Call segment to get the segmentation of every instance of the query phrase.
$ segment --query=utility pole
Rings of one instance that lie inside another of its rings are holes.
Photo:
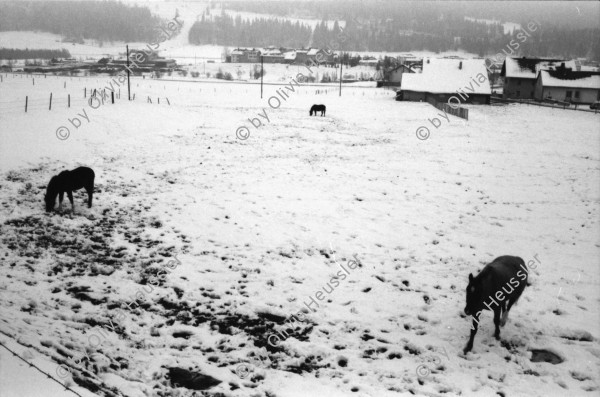
[[[264,71],[263,67],[264,63],[264,57],[261,53],[261,100],[263,97],[263,79]]]
[[[342,68],[343,63],[342,60],[342,55],[340,52],[340,82],[339,91],[339,95],[341,98],[342,81],[342,75],[343,77]]]
[[[130,80],[129,55],[128,45],[126,45],[127,64],[127,73],[128,91],[128,98],[129,102],[131,100],[130,91]]]

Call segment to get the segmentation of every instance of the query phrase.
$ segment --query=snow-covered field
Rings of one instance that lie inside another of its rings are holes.
[[[124,88],[117,102],[93,109],[83,100],[83,87],[103,88],[111,78],[50,78],[1,75],[0,102],[0,341],[70,385],[77,384],[100,395],[145,396],[192,396],[190,389],[173,385],[185,369],[202,375],[186,385],[207,388],[206,395],[245,396],[598,396],[600,317],[599,231],[600,167],[599,115],[521,105],[471,106],[469,122],[451,116],[436,129],[427,122],[440,112],[428,104],[393,101],[393,92],[369,87],[344,87],[340,98],[336,86],[297,88],[274,110],[276,86],[266,85],[263,100],[258,85],[223,83],[187,83],[133,78],[136,101],[126,102]],[[540,260],[520,301],[512,310],[500,343],[493,338],[492,312],[485,312],[472,352],[463,356],[471,321],[463,313],[468,274],[505,253]],[[83,191],[75,192],[75,214],[66,198],[61,213],[46,214],[42,205],[46,185],[52,175],[81,165],[91,166],[97,174],[93,208],[87,209]],[[0,347],[1,397],[71,395],[32,369],[15,371],[18,360]],[[557,364],[530,361],[534,348],[552,351],[565,361]],[[288,330],[283,321],[307,306],[314,308]],[[327,105],[326,117],[309,117],[308,108],[317,102]],[[160,286],[148,286],[149,277],[169,265]],[[429,125],[431,137],[423,142],[414,135],[418,126]],[[244,125],[251,131],[248,140],[236,139],[235,130]],[[59,125],[71,129],[67,140],[56,139]],[[51,112],[46,106],[50,91],[55,97]],[[31,102],[27,114],[22,109],[25,94]],[[257,130],[249,123],[255,117],[264,124]],[[71,108],[66,108],[66,94],[71,93]]]

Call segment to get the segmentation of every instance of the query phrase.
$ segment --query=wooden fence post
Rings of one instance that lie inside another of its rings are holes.
[[[70,109],[70,94],[68,94],[68,106]]]
[[[114,92],[115,91],[111,92],[111,103],[114,104]]]
[[[26,96],[25,108],[25,112],[27,112],[28,102],[28,96]]]
[[[85,86],[84,89],[84,98],[86,98],[86,91],[87,91]]]

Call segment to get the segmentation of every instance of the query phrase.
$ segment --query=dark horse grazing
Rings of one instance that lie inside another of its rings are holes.
[[[317,112],[321,111],[321,116],[324,116],[326,111],[326,106],[321,104],[322,105],[313,105],[310,110],[310,116],[314,115],[317,116]]]
[[[59,195],[59,208],[61,208],[65,191],[74,211],[74,205],[72,191],[84,188],[88,195],[88,208],[91,208],[93,195],[95,174],[91,168],[85,167],[79,167],[71,171],[64,171],[57,175],[52,177],[48,185],[44,200],[46,205],[46,211],[49,212],[53,210],[55,205],[57,195]]]
[[[467,303],[464,311],[466,315],[472,315],[473,319],[469,341],[464,350],[465,354],[472,349],[474,338],[478,328],[479,318],[482,310],[494,310],[495,338],[500,341],[500,327],[505,325],[509,311],[519,298],[527,283],[528,271],[522,258],[513,256],[502,256],[497,258],[491,263],[485,266],[483,270],[475,277],[469,273],[469,283],[466,290],[467,294]]]

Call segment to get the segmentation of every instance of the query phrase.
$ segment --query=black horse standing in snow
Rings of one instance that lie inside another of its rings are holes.
[[[52,177],[47,187],[47,190],[44,199],[46,206],[46,211],[49,212],[53,210],[55,205],[57,194],[59,197],[59,208],[61,208],[65,191],[66,192],[74,212],[74,205],[72,191],[84,188],[88,195],[88,208],[91,208],[93,195],[95,174],[91,168],[85,167],[79,167],[71,171],[64,171],[57,175]]]
[[[513,304],[517,302],[527,283],[528,271],[522,258],[513,256],[502,256],[497,258],[491,263],[485,266],[483,270],[475,277],[469,273],[469,283],[466,290],[467,294],[467,303],[464,311],[466,315],[472,315],[473,319],[469,341],[464,350],[465,354],[472,349],[474,338],[477,332],[480,314],[484,310],[494,310],[495,338],[500,340],[500,326],[504,327],[509,312]]]
[[[310,110],[310,116],[314,115],[317,116],[317,112],[321,112],[321,116],[324,116],[326,111],[326,106],[321,104],[322,105],[316,105],[316,104],[312,106]]]

